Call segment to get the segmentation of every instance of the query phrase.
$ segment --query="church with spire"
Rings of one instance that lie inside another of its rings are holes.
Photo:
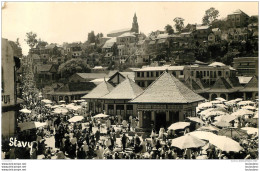
[[[138,35],[139,31],[139,26],[138,25],[136,13],[135,12],[133,19],[132,27],[131,31],[137,33]]]
[[[117,30],[112,31],[107,34],[107,37],[117,37],[123,34],[128,32],[132,32],[138,34],[139,34],[139,27],[137,19],[137,16],[135,12],[133,19],[132,26],[132,28],[129,28]]]

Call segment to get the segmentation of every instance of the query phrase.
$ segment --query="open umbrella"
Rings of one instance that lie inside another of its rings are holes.
[[[167,128],[169,129],[167,130],[173,130],[184,129],[189,126],[190,126],[190,122],[178,122],[171,124],[171,126]]]
[[[213,139],[209,139],[211,140],[209,142],[218,148],[223,151],[230,152],[230,151],[234,152],[238,152],[244,149],[239,145],[239,143],[233,140],[232,139],[225,136],[217,136]]]
[[[226,136],[232,138],[239,138],[239,139],[244,137],[245,139],[247,136],[247,135],[246,131],[242,130],[238,128],[235,128],[231,127],[229,128],[221,129],[218,133],[218,135],[221,135]]]
[[[51,109],[62,107],[59,105],[55,105],[50,107],[53,108]]]
[[[31,114],[31,110],[29,110],[25,108],[18,111],[20,111],[20,112],[29,114],[30,112]]]
[[[204,141],[197,138],[191,135],[187,134],[186,135],[173,139],[172,140],[171,146],[177,147],[181,149],[194,148],[196,148],[204,146],[206,143]]]
[[[239,117],[241,117],[245,115],[253,115],[254,113],[255,112],[245,109],[240,109],[235,112],[231,114],[231,115]]]
[[[18,127],[20,127],[21,131],[26,130],[37,128],[42,127],[48,124],[45,122],[23,122],[25,123],[20,123],[19,122]]]
[[[207,131],[218,132],[220,129],[211,125],[206,125],[208,126],[203,126],[197,129],[197,131]]]
[[[240,108],[244,109],[251,110],[256,110],[256,107],[254,106],[243,106]]]
[[[203,131],[195,131],[188,133],[188,134],[200,139],[209,141],[211,139],[216,137],[217,135],[211,132]]]
[[[75,116],[71,118],[67,121],[72,122],[77,122],[83,120],[85,118],[82,116]]]
[[[217,100],[223,102],[228,101],[225,99],[220,97],[216,97],[218,98],[214,98]]]
[[[241,101],[237,103],[237,104],[241,106],[246,105],[251,105],[249,104],[253,105],[256,104],[254,102],[250,101]]]
[[[236,119],[237,117],[236,116],[228,115],[223,115],[215,117],[216,122],[217,121],[221,121],[228,122],[228,123]]]
[[[65,114],[69,111],[65,108],[63,108],[59,107],[61,108],[56,108],[53,112],[53,113],[60,114]]]
[[[197,117],[187,117],[187,119],[190,119],[188,120],[192,121],[203,124],[205,123],[199,118]]]
[[[104,114],[100,113],[102,114],[98,114],[93,117],[94,118],[105,118],[109,116],[109,115]]]
[[[258,130],[259,132],[258,128],[250,127],[244,127],[242,128],[241,129],[246,131],[248,135],[249,133],[249,135],[257,133],[258,136]]]
[[[41,100],[41,101],[47,104],[51,104],[52,102],[53,101],[46,99],[45,99]]]
[[[223,121],[219,121],[212,123],[216,126],[224,128],[225,127],[230,127],[230,123]]]
[[[52,105],[51,104],[47,104],[44,106],[48,107],[52,107]]]
[[[223,101],[215,100],[210,102],[213,104],[221,104],[222,102]]]
[[[198,105],[198,108],[201,108],[199,109],[204,108],[208,108],[212,107],[212,103],[210,102],[204,102],[206,103],[202,103]]]

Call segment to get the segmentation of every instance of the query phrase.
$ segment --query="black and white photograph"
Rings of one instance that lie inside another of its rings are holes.
[[[119,160],[206,160],[258,160],[259,141],[258,78],[258,36],[258,2],[237,1],[225,2],[173,2],[2,2],[1,77],[2,110],[1,119],[1,159],[15,161],[26,159],[31,160],[104,160],[108,159]]]

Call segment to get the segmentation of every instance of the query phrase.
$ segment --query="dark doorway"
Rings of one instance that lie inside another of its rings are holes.
[[[155,118],[155,127],[156,131],[159,131],[161,127],[166,128],[166,113],[164,112],[159,112],[161,113],[156,113]]]
[[[151,122],[152,124],[151,119],[151,111],[143,111],[143,128],[150,128],[151,126]]]

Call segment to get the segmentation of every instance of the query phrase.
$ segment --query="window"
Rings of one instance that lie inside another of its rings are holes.
[[[147,77],[151,76],[150,75],[150,73],[148,72],[146,72]]]
[[[137,77],[140,77],[140,72],[137,72]]]
[[[209,71],[207,71],[207,76],[209,76]]]
[[[141,72],[141,77],[144,77],[144,72]]]
[[[174,75],[176,78],[176,72],[174,71],[173,70],[172,75]]]
[[[222,71],[218,71],[218,76],[222,76]]]
[[[151,72],[151,77],[154,77],[153,72]]]
[[[194,71],[191,71],[191,76],[194,76]]]
[[[159,77],[159,72],[157,71],[156,73],[156,77]]]
[[[183,71],[180,71],[180,75],[183,75]]]

